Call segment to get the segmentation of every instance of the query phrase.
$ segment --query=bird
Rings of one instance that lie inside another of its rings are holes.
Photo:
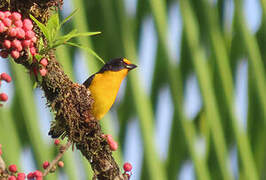
[[[128,59],[124,58],[116,58],[111,60],[104,64],[104,66],[97,72],[89,77],[83,84],[91,93],[92,99],[95,101],[92,105],[91,113],[96,120],[101,120],[110,109],[114,103],[121,84],[123,80],[127,75],[129,71],[136,68],[137,66],[129,61]]]

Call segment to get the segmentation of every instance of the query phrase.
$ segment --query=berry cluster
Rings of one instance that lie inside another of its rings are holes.
[[[2,41],[0,45],[0,46],[2,50],[0,54],[2,58],[7,58],[9,54],[10,54],[12,58],[17,59],[24,53],[29,49],[33,57],[36,53],[35,42],[36,44],[37,39],[33,30],[33,25],[31,20],[30,19],[26,19],[22,20],[21,14],[17,12],[15,12],[11,13],[10,11],[6,11],[4,12],[0,11],[0,32],[3,37]]]
[[[44,176],[44,175],[41,171],[37,170],[33,172],[31,172],[26,175],[25,173],[19,172],[18,174],[18,170],[16,165],[14,164],[10,165],[9,164],[8,171],[4,171],[7,172],[8,180],[27,180],[25,179],[32,180],[42,180]],[[56,169],[56,165],[59,167],[59,168],[63,168],[64,166],[64,162],[62,161],[58,161],[57,164],[53,166],[49,171],[51,173],[55,171]],[[46,161],[44,162],[43,163],[43,169],[47,169],[50,165],[51,164],[47,161]],[[54,143],[56,146],[60,145],[60,140],[58,139],[57,138],[54,142]],[[2,146],[0,143],[0,156],[2,156]],[[0,171],[0,180],[2,176]]]
[[[10,76],[6,73],[2,73],[1,75],[0,73],[0,88],[3,80],[4,81],[8,83],[10,83],[12,80]],[[8,100],[8,95],[5,93],[0,93],[0,102],[4,102]],[[1,104],[0,104],[1,107],[3,105]]]
[[[31,55],[33,59],[33,63],[35,63],[35,68],[33,65],[33,71],[36,77],[38,70],[41,76],[45,76],[47,73],[46,67],[48,63],[48,59],[44,58],[40,60],[39,64],[35,57],[37,54],[37,38],[35,33],[33,30],[33,24],[31,20],[26,18],[27,19],[23,19],[20,13],[16,12],[4,11],[6,12],[0,11],[0,50],[1,48],[0,55],[3,58],[7,58],[9,54],[13,59],[17,60],[17,59],[25,54],[27,55]]]

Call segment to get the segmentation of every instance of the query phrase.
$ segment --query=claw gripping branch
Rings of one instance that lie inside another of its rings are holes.
[[[42,77],[42,80],[39,84],[40,88],[44,91],[49,106],[55,114],[55,120],[52,124],[49,134],[53,137],[67,137],[81,152],[88,160],[94,172],[94,178],[99,179],[128,179],[128,176],[122,175],[117,164],[112,156],[112,153],[106,140],[102,136],[101,128],[99,124],[89,112],[91,105],[93,101],[88,90],[84,86],[72,82],[64,72],[54,56],[54,50],[52,50],[45,56],[49,57],[49,62],[46,67],[47,71],[46,75]],[[24,18],[29,18],[30,13],[32,15],[41,22],[45,24],[49,18],[51,8],[57,10],[62,3],[62,0],[3,0],[0,4],[0,10],[5,11],[18,12],[22,14]],[[23,65],[30,70],[30,65],[27,56],[21,56],[16,62]],[[35,25],[34,28],[38,38],[43,36]]]

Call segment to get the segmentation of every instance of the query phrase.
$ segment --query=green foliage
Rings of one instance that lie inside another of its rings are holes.
[[[79,11],[75,10],[67,17],[60,23],[59,20],[59,14],[57,13],[53,13],[55,14],[51,15],[46,25],[44,24],[43,24],[30,14],[31,19],[36,23],[47,40],[48,41],[47,46],[44,46],[43,40],[41,37],[38,47],[38,49],[41,55],[46,54],[49,50],[57,48],[58,46],[65,45],[65,44],[81,48],[85,50],[93,55],[102,62],[104,63],[104,60],[97,55],[93,50],[88,47],[83,46],[69,41],[73,39],[73,38],[80,37],[87,37],[99,34],[102,32],[91,32],[79,33],[77,29],[74,29],[65,35],[58,35],[63,25],[75,15],[75,14]]]

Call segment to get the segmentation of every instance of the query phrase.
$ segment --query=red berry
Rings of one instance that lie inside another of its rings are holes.
[[[60,144],[60,140],[59,139],[55,139],[54,142],[55,145],[59,145]]]
[[[30,50],[30,54],[31,52],[32,56],[36,55],[36,51],[35,47],[31,47]]]
[[[47,69],[43,68],[38,71],[40,71],[40,75],[43,76],[45,76],[47,73]]]
[[[0,11],[0,20],[4,19],[5,17],[5,16],[4,12]]]
[[[118,143],[116,141],[112,140],[113,141],[109,141],[108,143],[110,147],[110,148],[112,151],[116,151],[118,147]]]
[[[9,11],[5,11],[4,13],[5,17],[9,17],[11,14],[11,12]]]
[[[6,29],[5,25],[1,22],[3,21],[0,21],[0,33],[4,32]]]
[[[18,29],[18,27],[21,28],[23,27],[23,22],[20,20],[18,20],[14,22],[14,24]]]
[[[22,46],[21,43],[21,41],[16,39],[14,39],[11,44],[13,48],[17,49],[18,47]]]
[[[33,173],[35,177],[42,177],[42,172],[38,170],[37,170]]]
[[[25,49],[26,48],[30,47],[31,41],[32,40],[24,40],[22,41],[22,45]]]
[[[62,168],[63,166],[64,168],[64,162],[63,161],[59,161],[58,163],[58,167]]]
[[[12,79],[11,78],[7,73],[2,73],[0,77],[0,79],[5,81],[9,83],[9,81],[10,83]]]
[[[11,57],[15,59],[17,59],[21,56],[20,55],[19,51],[15,50],[14,50],[12,51],[11,52]]]
[[[11,41],[9,40],[4,40],[3,44],[4,48],[9,49],[11,46]]]
[[[17,168],[15,164],[9,166],[9,171],[15,173],[17,172]],[[3,94],[3,93],[2,92],[2,94]]]
[[[5,26],[10,27],[12,24],[12,20],[6,17],[7,18],[5,18],[1,21],[3,22]]]
[[[17,177],[24,177],[25,179],[26,175],[25,173],[19,173],[18,172]]]
[[[13,12],[11,15],[11,19],[14,21],[20,20],[21,18],[21,14],[17,12]]]
[[[15,180],[25,180],[26,176],[25,173],[18,173],[17,175],[17,179]]]
[[[25,31],[21,28],[17,28],[17,38],[22,39],[26,38],[25,37]]]
[[[4,50],[3,49],[0,53],[0,56],[3,58],[7,58],[8,56],[8,52]]]
[[[10,27],[8,30],[8,35],[12,37],[15,37],[17,34],[17,29],[14,27]]]
[[[40,64],[44,66],[45,68],[48,64],[48,62],[46,58],[42,58],[44,59],[41,59]]]
[[[2,154],[2,149],[0,149],[0,157]]]
[[[32,30],[33,26],[33,25],[30,19],[24,19],[23,22],[23,28],[25,31]]]
[[[35,35],[35,33],[33,31],[29,30],[25,32],[25,38],[28,39],[32,39]]]
[[[31,41],[34,43],[36,43],[37,39],[35,35],[32,39],[31,37]]]
[[[132,166],[129,162],[125,162],[127,163],[124,163],[123,167],[124,171],[128,172],[132,170]]]
[[[0,52],[0,56],[3,58],[7,58],[9,54],[7,50],[3,50],[1,51]]]
[[[46,169],[47,169],[47,167],[51,164],[47,161],[46,160],[43,164],[43,168]]]
[[[21,41],[16,39],[14,39],[11,44],[13,48],[19,51],[22,51],[23,48],[22,47]]]
[[[9,175],[8,180],[16,180],[16,177],[14,176],[10,176]]]
[[[27,178],[29,179],[33,179],[34,177],[34,176],[33,172],[29,172],[31,173],[28,173]]]
[[[8,98],[7,94],[4,93],[0,93],[0,101],[4,101],[4,102],[8,100]],[[15,165],[14,164],[14,166],[15,166]],[[12,165],[12,167],[13,167],[13,166]],[[11,171],[11,170],[10,169],[10,171]]]
[[[18,180],[25,180],[25,177],[19,176],[15,179]]]

